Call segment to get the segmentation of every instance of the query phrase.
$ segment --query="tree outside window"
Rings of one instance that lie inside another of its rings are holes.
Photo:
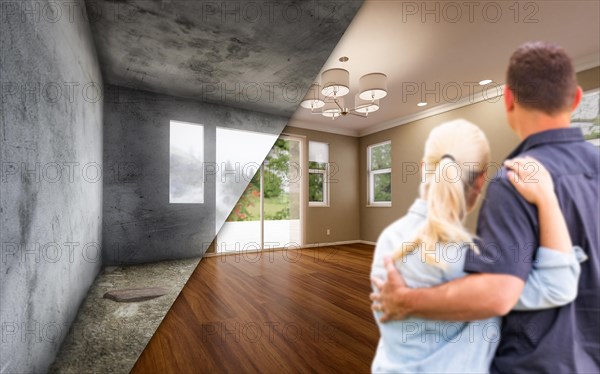
[[[391,140],[386,142],[375,144],[368,147],[367,151],[368,161],[367,159],[368,175],[368,206],[391,206]]]
[[[309,143],[309,206],[329,206],[329,185],[327,177],[329,158],[329,145],[326,143],[311,141]]]

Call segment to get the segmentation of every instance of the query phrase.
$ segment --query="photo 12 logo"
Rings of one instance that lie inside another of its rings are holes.
[[[494,103],[499,101],[503,92],[502,86],[494,81],[468,82],[456,82],[452,81],[446,82],[413,82],[407,81],[402,83],[401,87],[402,97],[402,103],[407,103],[417,100],[418,102],[432,104],[443,104],[447,103],[454,104],[461,102],[471,103],[475,103],[479,101],[485,101],[490,103]]]
[[[540,6],[537,2],[507,1],[464,1],[460,2],[454,1],[424,1],[420,2],[402,1],[402,10],[401,21],[404,23],[411,22],[434,23],[496,23],[504,21],[514,23],[539,23],[539,18]]]
[[[131,162],[119,162],[107,165],[103,165],[94,161],[82,163],[74,161],[65,161],[39,162],[28,163],[22,162],[11,162],[7,161],[0,164],[0,183],[47,183],[51,184],[66,183],[70,184],[77,183],[100,183],[104,180],[116,183],[131,183],[138,180],[143,177],[141,167],[135,163]],[[34,144],[31,148],[35,148]]]
[[[18,262],[25,263],[74,263],[75,261],[93,263],[99,263],[101,260],[101,248],[99,242],[89,242],[85,243],[77,242],[37,242],[28,244],[15,242],[1,242],[1,260],[3,264]]]
[[[103,20],[114,22],[121,22],[132,23],[137,22],[143,13],[136,3],[123,1],[115,2],[105,2],[97,0],[81,1],[72,0],[58,1],[3,1],[0,1],[0,23],[48,23],[52,24],[62,22],[74,23],[77,22],[85,22],[94,23]]]

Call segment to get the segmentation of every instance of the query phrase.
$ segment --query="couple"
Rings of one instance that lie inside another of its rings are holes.
[[[463,226],[465,216],[475,204],[485,182],[484,171],[489,160],[489,144],[481,130],[467,121],[459,120],[443,124],[431,131],[425,146],[420,196],[405,216],[385,229],[378,240],[372,267],[373,308],[381,333],[372,372],[473,373],[600,373],[600,326],[599,187],[600,155],[597,149],[585,141],[579,128],[570,128],[570,115],[580,102],[582,94],[570,59],[560,47],[546,43],[525,43],[510,57],[504,99],[509,124],[522,141],[505,163],[505,167],[491,180],[479,217],[477,236],[473,238]]]

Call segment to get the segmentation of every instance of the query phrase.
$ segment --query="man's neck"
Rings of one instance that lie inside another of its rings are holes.
[[[522,141],[531,135],[549,130],[567,128],[570,126],[570,111],[562,112],[552,116],[539,111],[521,111],[516,129],[517,134]]]

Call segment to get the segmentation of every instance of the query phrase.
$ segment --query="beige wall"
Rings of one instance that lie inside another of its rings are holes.
[[[577,74],[577,78],[580,85],[584,91],[591,90],[600,87],[600,66],[595,68],[591,69],[581,72]]]
[[[359,188],[360,192],[360,236],[362,240],[375,241],[383,229],[392,222],[404,215],[411,204],[418,195],[419,175],[408,175],[402,172],[402,167],[408,163],[418,163],[421,159],[426,138],[432,128],[446,121],[459,118],[463,118],[480,126],[487,136],[490,142],[492,154],[491,161],[500,164],[508,154],[518,145],[519,141],[510,129],[506,123],[502,98],[498,97],[496,102],[484,101],[400,126],[360,138]],[[386,140],[391,140],[393,160],[392,169],[392,207],[366,207],[366,199],[367,176],[366,171],[366,149],[369,145]],[[578,74],[578,80],[584,90],[600,87],[600,68],[595,68]],[[469,216],[467,224],[474,231],[478,209]]]
[[[308,141],[317,141],[329,144],[329,161],[335,164],[337,172],[331,177],[335,180],[330,184],[330,207],[309,207],[307,201],[305,207],[305,244],[327,243],[360,239],[360,214],[358,202],[358,189],[359,139],[354,137],[340,135],[317,131],[309,130],[288,126],[282,131],[286,134],[302,136],[306,138],[304,155],[308,156]],[[308,178],[305,178],[305,191],[308,191]],[[307,165],[303,175],[308,175]],[[330,229],[330,236],[326,234],[326,229]]]

